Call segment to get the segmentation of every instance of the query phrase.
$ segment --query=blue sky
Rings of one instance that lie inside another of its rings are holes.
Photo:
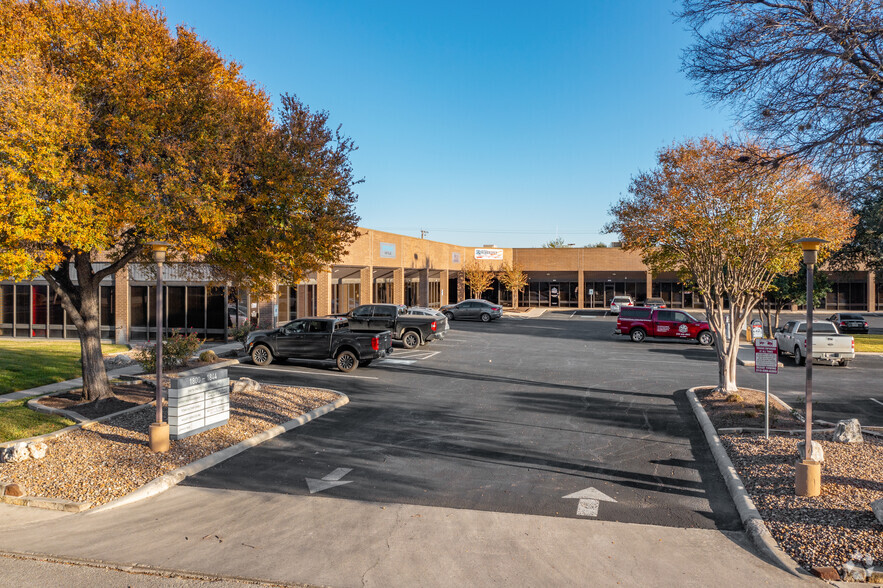
[[[683,138],[729,132],[734,121],[727,111],[707,106],[680,70],[680,56],[690,37],[672,15],[679,3],[666,0],[519,2],[437,2],[230,0],[168,0],[161,4],[170,25],[187,24],[225,56],[242,64],[244,76],[264,86],[277,104],[280,93],[295,93],[314,110],[324,110],[360,148],[351,157],[356,176],[366,181],[358,186],[360,226],[415,236],[424,228],[429,239],[469,246],[534,247],[559,236],[576,245],[615,240],[616,236],[599,234],[611,205],[626,193],[631,176],[653,167],[657,150]]]

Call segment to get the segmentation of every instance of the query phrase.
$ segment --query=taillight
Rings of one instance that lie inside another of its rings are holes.
[[[868,327],[868,323],[866,321],[864,324],[864,327]]]
[[[373,350],[378,351],[380,346],[379,341],[379,337],[377,336],[373,336],[371,342],[371,346]]]
[[[854,351],[855,345],[854,339],[853,338],[851,342],[852,346],[852,350]]]
[[[846,322],[845,321],[841,321],[840,324],[841,327],[845,327],[846,326]]]
[[[437,327],[437,322],[433,320],[430,326],[430,327],[432,331],[436,331]]]

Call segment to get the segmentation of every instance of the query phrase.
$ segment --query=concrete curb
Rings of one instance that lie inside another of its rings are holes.
[[[733,500],[749,538],[757,549],[773,563],[782,569],[798,577],[816,579],[813,575],[804,569],[780,548],[770,533],[744,486],[719,438],[715,429],[696,396],[695,387],[687,390],[687,397],[706,438],[712,453]]]
[[[227,448],[214,453],[180,468],[167,473],[151,481],[129,494],[88,511],[86,515],[105,511],[129,504],[155,496],[175,486],[188,477],[214,466],[243,452],[248,449],[282,434],[343,406],[349,402],[349,398],[341,392],[324,389],[340,396],[336,401],[317,408],[295,419],[283,423]]]

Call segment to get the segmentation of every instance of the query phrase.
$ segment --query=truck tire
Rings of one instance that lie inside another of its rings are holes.
[[[631,331],[630,336],[631,340],[638,343],[643,342],[646,338],[646,332],[641,328],[637,328]]]
[[[795,346],[794,351],[794,357],[795,365],[800,366],[805,365],[805,360],[802,356],[799,346]]]
[[[850,364],[850,360],[844,360],[846,359],[839,361],[839,365],[843,367],[848,367]]]
[[[402,340],[403,346],[407,349],[413,349],[418,346],[421,342],[421,338],[419,333],[415,331],[406,331],[402,336]]]
[[[480,316],[480,320],[483,322],[490,322],[491,318],[491,316],[487,313],[482,313]]]
[[[269,364],[273,361],[273,356],[268,346],[260,344],[253,347],[250,354],[254,364],[260,366],[265,366]]]
[[[703,346],[710,346],[713,342],[713,336],[709,331],[705,330],[699,333],[697,337],[698,343]]]
[[[358,360],[356,356],[352,351],[344,350],[339,353],[336,358],[336,364],[339,370],[346,373],[353,371],[358,365]]]

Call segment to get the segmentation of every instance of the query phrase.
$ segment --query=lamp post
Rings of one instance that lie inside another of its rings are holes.
[[[163,404],[162,387],[163,310],[163,297],[162,270],[169,244],[161,241],[149,242],[157,266],[156,307],[157,340],[156,347],[156,421],[149,425],[149,444],[150,450],[156,453],[168,451],[170,447],[168,423],[163,422],[162,408]]]
[[[812,380],[813,346],[814,266],[817,261],[817,253],[821,244],[828,242],[819,238],[808,237],[794,241],[803,248],[803,257],[807,272],[806,277],[806,358],[805,362],[806,374],[805,394],[806,400],[806,420],[804,458],[796,464],[795,492],[799,496],[816,496],[820,495],[821,479],[821,470],[819,462],[811,460],[812,450]]]

